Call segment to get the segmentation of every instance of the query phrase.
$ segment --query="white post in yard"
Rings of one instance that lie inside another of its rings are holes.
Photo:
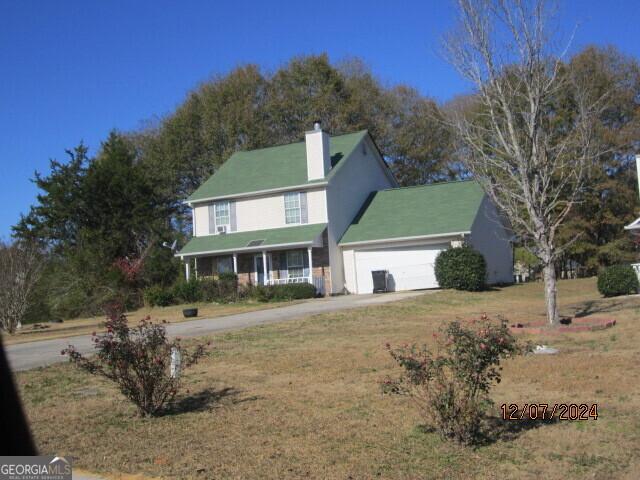
[[[267,285],[268,283],[267,262],[267,258],[266,251],[262,251],[263,265],[263,271],[264,285]]]
[[[310,245],[308,248],[308,257],[309,273],[310,283],[313,284],[313,271],[312,252],[312,248]]]
[[[173,347],[171,349],[171,355],[170,374],[172,378],[177,378],[180,376],[181,364],[181,353],[179,348]]]
[[[188,259],[187,259],[185,263],[185,275],[187,282],[190,278],[190,263]]]
[[[233,255],[233,270],[236,275],[238,274],[237,258],[237,254],[235,252]]]

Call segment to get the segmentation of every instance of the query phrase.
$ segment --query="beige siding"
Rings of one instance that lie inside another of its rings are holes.
[[[343,256],[344,278],[345,287],[348,293],[357,293],[356,273],[355,264],[355,257],[353,249],[347,249],[343,251]]]
[[[292,226],[285,223],[284,202],[284,193],[234,199],[236,203],[236,213],[237,231],[251,231]],[[308,224],[327,223],[326,197],[324,187],[319,189],[307,190]],[[209,204],[202,204],[195,207],[196,231],[196,236],[209,235],[209,216],[208,212]]]
[[[476,218],[473,223],[471,236],[469,242],[473,247],[484,255],[487,266],[488,284],[505,283],[513,283],[513,252],[510,240],[510,234],[504,227],[492,202],[485,196]]]
[[[285,226],[284,217],[284,205],[283,194],[274,195],[236,200],[236,218],[238,231],[250,231],[281,227]]]
[[[317,223],[327,223],[327,211],[326,192],[324,188],[320,189],[312,190],[307,191],[308,213],[308,223],[312,224]],[[284,209],[283,211],[283,219],[284,217]]]
[[[327,190],[327,209],[330,220],[328,230],[329,256],[330,254],[332,293],[342,293],[345,288],[345,280],[343,262],[343,255],[337,243],[361,208],[369,195],[375,191],[391,188],[396,186],[390,177],[387,168],[379,160],[379,155],[375,147],[367,136],[363,139],[366,149],[366,154],[363,150],[362,143],[358,145],[341,169],[338,175],[332,178]]]
[[[209,223],[208,206],[205,205],[194,208],[195,228],[195,236],[203,236],[209,234]]]

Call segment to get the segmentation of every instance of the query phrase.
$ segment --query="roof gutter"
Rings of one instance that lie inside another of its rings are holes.
[[[287,191],[307,189],[307,190],[328,185],[328,181],[318,181],[320,182],[315,182],[297,185],[248,192],[210,197],[199,199],[189,200],[185,200],[182,202],[190,206],[194,204],[208,202],[218,200],[257,196],[273,193],[283,192]]]
[[[344,243],[339,243],[339,247],[351,246],[372,245],[393,242],[400,242],[418,240],[438,239],[439,238],[453,237],[469,235],[472,231],[462,231],[460,232],[452,232],[440,234],[425,235],[405,237],[396,237],[363,241],[348,242]]]

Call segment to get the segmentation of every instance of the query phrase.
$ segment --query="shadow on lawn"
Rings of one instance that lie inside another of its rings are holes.
[[[591,300],[568,306],[568,309],[574,311],[573,315],[577,318],[585,317],[593,314],[614,312],[628,307],[628,305],[621,301],[615,301],[604,299],[598,300]]]
[[[553,425],[559,423],[557,418],[548,418],[535,420],[526,418],[522,420],[504,420],[503,418],[494,416],[485,416],[481,421],[480,432],[471,446],[475,448],[484,446],[488,446],[499,441],[512,441],[518,438],[522,433],[548,425]],[[437,429],[426,425],[420,425],[416,428],[423,433],[437,433]]]
[[[255,396],[240,398],[241,391],[231,387],[227,387],[218,390],[210,388],[185,396],[176,401],[166,410],[165,415],[176,415],[184,413],[205,411],[220,407],[224,401],[225,404],[237,404],[249,401],[254,401],[260,398]]]
[[[477,446],[487,446],[500,441],[512,441],[519,437],[522,433],[548,425],[553,425],[559,423],[557,418],[534,419],[526,418],[519,420],[506,420],[501,417],[492,416],[483,418],[481,432],[476,443]]]
[[[481,291],[486,292],[498,292],[503,290],[503,288],[505,285],[496,284],[494,285],[488,285]]]

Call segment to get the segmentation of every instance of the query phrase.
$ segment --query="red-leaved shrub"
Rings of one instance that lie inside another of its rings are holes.
[[[60,353],[68,356],[70,361],[80,368],[92,374],[102,375],[117,384],[121,392],[137,406],[141,416],[155,416],[162,412],[163,408],[173,400],[180,386],[180,375],[172,376],[170,370],[172,349],[177,349],[181,356],[181,369],[183,370],[195,364],[207,351],[208,343],[199,345],[190,350],[181,346],[179,339],[171,341],[167,338],[165,326],[150,322],[149,317],[141,321],[137,327],[129,328],[120,304],[113,304],[107,307],[106,333],[92,336],[97,351],[95,357],[85,357],[71,345]]]

